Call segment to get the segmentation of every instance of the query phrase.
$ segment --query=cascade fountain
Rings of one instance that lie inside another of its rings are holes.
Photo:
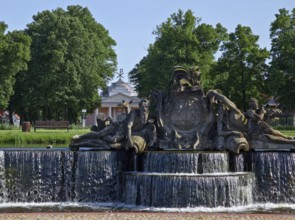
[[[244,207],[267,203],[282,204],[295,204],[295,156],[294,152],[256,151],[243,152],[238,155],[227,152],[213,151],[196,152],[176,151],[146,151],[137,156],[132,152],[103,150],[99,151],[74,152],[66,149],[58,150],[11,150],[5,149],[0,151],[0,210],[2,205],[16,204],[20,205],[25,204],[59,203],[92,204],[118,204],[122,207],[194,208],[201,207],[215,208],[220,207]]]
[[[149,152],[144,154],[142,159],[143,163],[142,172],[126,172],[125,202],[129,204],[157,207],[194,207],[198,206],[213,207],[222,206],[226,207],[246,205],[252,203],[252,197],[253,175],[249,172],[229,172],[229,166],[228,155],[226,152],[222,153],[197,153],[169,152],[161,153]]]
[[[27,150],[0,150],[0,204],[19,203],[64,203],[69,202],[94,204],[95,203],[120,203],[122,207],[187,208],[205,207],[209,208],[228,207],[243,207],[264,203],[284,203],[295,204],[295,162],[294,158],[295,140],[272,129],[262,118],[262,108],[258,108],[256,100],[251,99],[249,111],[243,113],[226,97],[216,90],[211,90],[204,94],[200,84],[200,73],[198,69],[187,70],[181,67],[176,67],[172,75],[168,93],[157,91],[150,93],[154,101],[155,115],[149,114],[148,108],[149,100],[142,100],[139,109],[130,111],[127,102],[123,103],[128,110],[126,119],[119,122],[108,121],[103,129],[80,136],[74,136],[69,149]]]
[[[48,202],[111,202],[119,200],[120,186],[119,184],[120,172],[122,172],[123,165],[122,161],[118,159],[118,153],[109,151],[93,152],[83,152],[79,153],[66,150],[5,150],[1,151],[0,166],[0,174],[1,178],[0,191],[0,201],[5,202],[33,202],[37,203]]]

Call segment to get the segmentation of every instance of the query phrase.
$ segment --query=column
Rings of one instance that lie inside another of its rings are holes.
[[[113,116],[114,121],[117,121],[117,110],[115,106],[113,110],[113,115],[114,117]]]
[[[111,106],[107,107],[109,108],[109,111],[108,116],[112,118],[112,107]]]
[[[97,125],[97,121],[98,111],[99,113],[98,108],[96,108],[95,111],[94,116],[94,120],[93,124],[96,125]]]

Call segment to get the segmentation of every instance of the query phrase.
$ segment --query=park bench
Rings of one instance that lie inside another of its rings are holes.
[[[68,132],[69,128],[69,122],[67,121],[35,121],[34,125],[34,129],[35,133],[37,128],[56,129],[67,129]]]

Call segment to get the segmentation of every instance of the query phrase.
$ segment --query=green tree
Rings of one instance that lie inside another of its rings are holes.
[[[16,31],[5,33],[7,26],[4,22],[0,22],[0,83],[0,109],[4,109],[8,107],[9,99],[13,92],[13,88],[15,81],[15,77],[17,73],[23,70],[27,70],[27,63],[30,59],[30,47],[31,41],[30,37],[21,31]]]
[[[249,27],[238,25],[236,28],[234,33],[230,33],[227,41],[225,41],[221,47],[222,54],[218,61],[210,73],[211,78],[214,79],[214,87],[223,91],[226,96],[236,103],[238,107],[245,110],[248,107],[247,102],[251,97],[254,97],[261,100],[261,95],[264,91],[264,81],[267,68],[266,60],[269,56],[269,53],[266,48],[261,49],[257,43],[259,37],[253,34]]]
[[[295,102],[292,100],[295,95],[295,90],[294,86],[295,82],[295,8],[290,12],[285,9],[280,9],[278,14],[275,14],[276,18],[271,24],[270,32],[271,42],[271,65],[268,78],[270,93],[275,97],[279,99],[277,100],[287,108],[293,110],[295,109]]]
[[[98,89],[105,88],[107,83],[112,77],[117,65],[115,50],[114,52],[113,47],[117,44],[109,35],[108,31],[100,24],[96,22],[88,9],[80,6],[68,6],[66,11],[60,8],[52,11],[47,10],[39,13],[33,17],[33,22],[27,25],[27,29],[25,30],[32,39],[31,53],[32,58],[29,64],[29,68],[27,72],[22,73],[18,79],[19,82],[16,88],[18,93],[14,100],[22,100],[22,102],[17,102],[15,108],[20,109],[32,120],[39,118],[48,119],[66,119],[72,121],[76,121],[82,109],[87,109],[89,113],[99,104],[100,100],[98,93]]]
[[[208,24],[200,23],[200,18],[196,18],[191,10],[184,12],[179,9],[178,13],[174,13],[167,20],[167,21],[156,27],[156,29],[153,33],[156,37],[155,42],[149,46],[148,53],[135,67],[129,74],[130,79],[135,85],[135,87],[139,93],[139,96],[147,96],[152,89],[164,89],[170,80],[172,71],[174,66],[181,65],[185,67],[198,66],[201,68],[203,81],[206,87],[206,76],[210,69],[210,67],[214,61],[214,53],[218,50],[221,40],[226,37],[226,30],[218,23],[215,28]]]

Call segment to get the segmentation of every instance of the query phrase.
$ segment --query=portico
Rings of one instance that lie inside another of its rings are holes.
[[[125,110],[122,106],[117,106],[122,103],[122,100],[129,102],[132,100],[132,102],[130,105],[132,110],[138,108],[138,103],[139,105],[140,99],[136,96],[138,96],[137,92],[134,90],[133,86],[129,83],[124,82],[121,78],[116,82],[112,83],[105,91],[100,93],[101,99],[101,104],[95,112],[95,113],[91,115],[87,115],[86,121],[86,125],[95,125],[96,123],[96,118],[104,118],[109,117],[113,118],[114,121],[118,121],[122,120],[126,117]]]

